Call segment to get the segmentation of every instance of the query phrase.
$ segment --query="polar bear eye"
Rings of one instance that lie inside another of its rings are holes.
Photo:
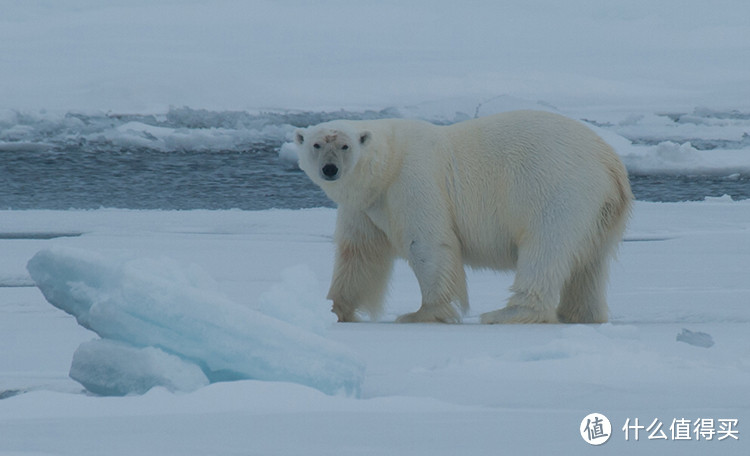
[[[349,148],[349,146],[345,144],[345,145],[342,146],[342,150],[348,150]]]
[[[316,143],[312,146],[316,149],[320,149],[321,147],[319,143]]]

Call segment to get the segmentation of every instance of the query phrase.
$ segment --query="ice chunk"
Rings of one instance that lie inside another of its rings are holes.
[[[171,391],[190,392],[207,385],[209,381],[201,369],[195,364],[184,361],[180,358],[153,347],[137,348],[125,343],[104,339],[97,339],[80,345],[74,354],[69,376],[81,384],[89,391],[96,394],[111,396],[121,396],[129,394],[142,394],[156,386],[161,386]]]
[[[299,154],[299,149],[295,143],[286,142],[281,145],[278,153],[280,162],[282,162],[287,168],[294,169],[298,168]]]
[[[682,342],[695,346],[709,348],[714,345],[713,339],[709,334],[701,332],[694,332],[687,329],[683,328],[681,332],[677,335],[676,340]]]
[[[311,386],[329,394],[343,392],[357,394],[364,376],[364,365],[348,348],[298,327],[232,302],[218,292],[197,287],[183,279],[191,275],[174,271],[174,264],[164,265],[156,260],[148,260],[108,258],[96,253],[66,248],[52,248],[37,253],[29,262],[27,268],[32,278],[50,303],[75,316],[81,325],[92,330],[103,338],[124,342],[135,347],[154,347],[198,365],[211,382],[242,379],[296,382]]]
[[[718,197],[714,197],[706,196],[703,200],[707,202],[724,203],[733,203],[734,201],[731,195],[725,194]]]

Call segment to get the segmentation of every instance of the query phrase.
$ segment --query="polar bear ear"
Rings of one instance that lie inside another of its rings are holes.
[[[303,130],[301,129],[299,129],[295,131],[295,143],[298,145],[302,145],[304,141],[304,137]]]
[[[371,138],[371,134],[369,131],[365,131],[360,133],[360,140],[359,138],[360,145],[363,145],[368,142]]]

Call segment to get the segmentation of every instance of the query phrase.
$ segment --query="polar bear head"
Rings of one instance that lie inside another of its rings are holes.
[[[344,123],[330,122],[305,129],[300,129],[295,132],[295,141],[299,149],[299,164],[301,169],[317,184],[322,187],[326,184],[332,183],[349,176],[361,157],[363,148],[369,141],[372,134],[368,131],[360,131]]]

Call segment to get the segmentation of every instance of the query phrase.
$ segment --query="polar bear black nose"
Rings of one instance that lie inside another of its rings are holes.
[[[329,164],[331,163],[324,165],[322,168],[323,177],[328,180],[332,180],[336,179],[339,170],[337,166],[334,164]]]

